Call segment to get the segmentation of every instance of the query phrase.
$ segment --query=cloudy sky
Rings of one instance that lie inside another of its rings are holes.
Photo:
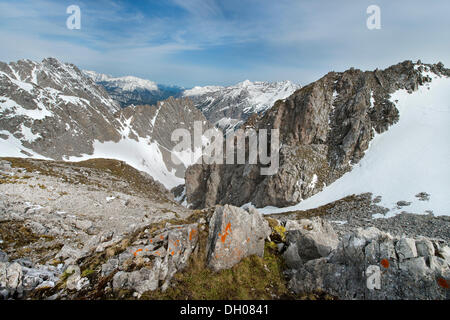
[[[29,0],[0,1],[0,60],[7,62],[25,58],[37,60],[52,56],[80,67],[116,76],[133,75],[153,80],[159,83],[180,85],[188,87],[196,85],[229,85],[246,79],[272,81],[288,79],[303,84],[316,80],[329,71],[342,71],[352,66],[361,69],[382,68],[407,59],[434,63],[440,61],[450,67],[450,0],[419,1],[413,0],[186,0],[75,1]],[[377,4],[381,9],[381,30],[369,30],[366,26],[367,6]],[[69,5],[78,5],[81,9],[81,30],[69,30],[66,26],[67,15],[66,10]]]

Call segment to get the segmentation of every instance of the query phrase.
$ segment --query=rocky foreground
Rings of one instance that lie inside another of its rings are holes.
[[[355,197],[316,210],[264,217],[251,207],[247,210],[227,205],[201,210],[189,210],[174,202],[171,195],[151,178],[119,161],[100,159],[77,163],[9,158],[0,161],[0,299],[312,299],[449,299],[450,259],[448,220],[421,216],[418,225],[425,225],[422,229],[417,227],[413,216],[395,218],[390,224],[386,219],[372,220],[378,225],[362,224],[370,211],[370,196]],[[439,225],[442,232],[429,233],[429,227]],[[403,223],[407,232],[400,232]]]

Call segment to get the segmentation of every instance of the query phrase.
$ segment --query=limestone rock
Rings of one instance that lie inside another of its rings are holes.
[[[402,238],[397,242],[396,246],[396,250],[399,256],[400,260],[400,261],[411,258],[417,257],[417,252],[416,245],[414,239],[406,238]]]
[[[288,221],[287,223],[289,230],[287,233],[287,242],[289,245],[295,243],[299,254],[303,261],[307,261],[313,259],[327,256],[330,252],[336,248],[339,242],[338,237],[331,225],[331,224],[326,221],[316,217],[310,220],[308,219],[303,219],[297,222],[296,227],[293,227],[293,223]]]
[[[425,68],[439,75],[450,75],[450,70],[436,66],[406,61],[382,70],[368,71],[364,72],[353,68],[344,72],[331,72],[320,79],[296,91],[283,101],[278,101],[263,115],[250,117],[241,128],[264,129],[279,129],[280,134],[279,167],[276,174],[265,176],[260,171],[263,165],[242,164],[238,165],[198,164],[189,167],[186,172],[186,193],[187,201],[194,208],[210,207],[216,204],[241,206],[250,202],[257,207],[273,206],[282,207],[293,205],[321,191],[324,185],[329,185],[341,176],[362,159],[375,133],[383,133],[399,120],[399,112],[394,102],[390,101],[390,95],[400,89],[415,91],[432,79],[422,73]],[[409,204],[400,201],[399,205]]]
[[[306,293],[320,290],[342,299],[427,299],[449,299],[450,295],[444,285],[450,276],[449,265],[444,259],[432,253],[428,245],[431,240],[425,237],[396,239],[373,228],[369,230],[357,230],[343,237],[336,248],[332,251],[328,257],[319,257],[297,265],[289,264],[289,286],[295,293]],[[427,257],[417,255],[415,242],[428,244],[418,251],[427,254]]]
[[[113,278],[112,285],[114,290],[125,289],[129,289],[135,291],[139,296],[145,292],[156,290],[160,284],[163,291],[167,289],[175,273],[183,270],[187,265],[190,257],[196,248],[198,241],[198,223],[178,226],[171,226],[159,231],[154,237],[149,240],[150,244],[133,246],[120,254],[109,259],[106,263],[102,265],[102,276],[105,276],[117,269],[118,271]],[[133,264],[144,264],[144,266],[132,271],[127,271],[128,267]]]
[[[209,267],[216,271],[230,268],[244,258],[251,255],[263,256],[264,252],[264,240],[270,235],[271,231],[267,221],[265,221],[256,209],[250,208],[248,212],[240,208],[226,205],[216,208],[209,222],[209,235],[207,245],[207,263]]]

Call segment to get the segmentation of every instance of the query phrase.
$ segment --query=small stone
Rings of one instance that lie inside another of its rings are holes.
[[[445,272],[445,271],[449,269],[449,267],[445,260],[439,257],[435,256],[430,256],[429,259],[430,269],[435,272],[439,274],[441,274]]]
[[[86,289],[90,286],[90,282],[88,278],[84,277],[80,279],[79,279],[76,285],[76,290],[79,291]]]
[[[120,271],[116,273],[113,278],[113,282],[112,285],[115,290],[122,288],[125,288],[128,283],[129,275],[129,273],[121,271]]]
[[[22,267],[19,263],[15,262],[8,266],[6,273],[7,275],[7,285],[11,290],[15,290],[19,289],[22,284],[22,278],[23,272]]]
[[[66,282],[66,286],[68,290],[77,290],[78,282],[80,281],[81,277],[81,271],[79,267],[75,265],[71,265],[66,269],[65,273],[70,274],[72,274],[67,278]]]
[[[55,287],[55,283],[52,281],[44,281],[35,288],[37,289],[44,289],[53,288]]]
[[[75,226],[79,229],[85,231],[87,231],[89,229],[93,226],[93,223],[91,221],[87,220],[78,220],[75,222]]]
[[[411,205],[411,202],[405,201],[398,201],[397,204],[398,207],[402,207]]]
[[[396,247],[396,251],[400,259],[400,261],[411,258],[417,257],[417,251],[414,239],[406,238],[402,238],[397,242]]]
[[[0,262],[7,262],[8,260],[8,255],[4,252],[0,251]]]
[[[428,257],[436,255],[435,254],[435,250],[432,242],[429,240],[425,238],[420,238],[422,239],[416,240],[416,247],[418,256]]]
[[[9,296],[10,292],[9,294],[9,290],[5,289],[1,289],[3,290],[0,290],[0,300],[7,300]]]

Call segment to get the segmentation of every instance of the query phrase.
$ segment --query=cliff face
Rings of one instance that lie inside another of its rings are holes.
[[[266,176],[260,175],[260,165],[196,165],[189,167],[186,173],[187,200],[195,208],[227,203],[239,206],[251,202],[258,207],[271,206],[286,206],[295,204],[315,194],[350,170],[352,166],[360,161],[375,133],[382,133],[399,120],[399,113],[395,105],[396,101],[390,101],[391,94],[402,89],[412,92],[427,83],[431,82],[431,74],[450,76],[450,71],[441,64],[428,65],[406,61],[383,70],[367,71],[352,69],[341,73],[331,72],[319,80],[297,91],[284,101],[279,101],[261,117],[252,117],[243,126],[258,129],[280,129],[280,166],[276,175]]]

